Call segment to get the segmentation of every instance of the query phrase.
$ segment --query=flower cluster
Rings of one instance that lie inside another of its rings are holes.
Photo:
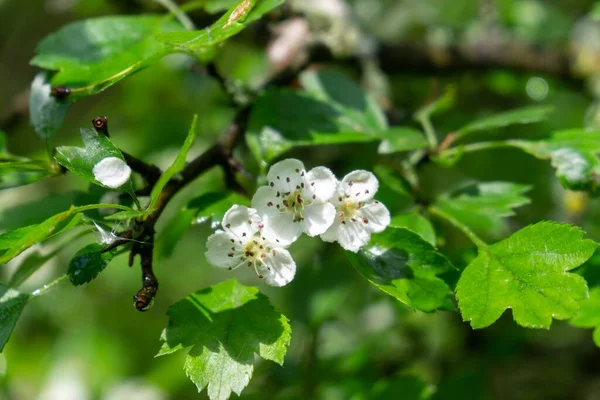
[[[371,234],[383,231],[390,222],[390,214],[386,207],[373,198],[378,189],[378,181],[371,172],[360,170],[349,173],[340,182],[326,167],[316,167],[307,172],[302,162],[295,159],[286,159],[272,166],[267,175],[267,185],[259,188],[251,200],[252,208],[235,205],[228,210],[221,224],[223,228],[208,238],[206,257],[213,266],[233,270],[242,266],[253,268],[258,276],[271,286],[284,286],[292,280],[297,266],[287,249],[303,232],[310,236],[319,236],[326,242],[338,242],[344,249],[356,252],[370,240]]]

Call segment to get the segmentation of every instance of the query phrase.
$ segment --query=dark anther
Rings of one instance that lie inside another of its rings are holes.
[[[274,187],[274,182],[270,182],[270,184],[268,184],[272,187]]]
[[[289,183],[290,183],[290,178],[288,177],[286,177],[286,182]]]
[[[301,171],[299,169],[295,169],[296,173],[299,173]]]

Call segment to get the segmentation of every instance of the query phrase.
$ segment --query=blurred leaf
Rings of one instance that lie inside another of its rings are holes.
[[[105,220],[112,221],[119,221],[138,218],[148,214],[146,210],[126,210],[124,211],[120,211],[108,216],[104,217]]]
[[[21,313],[31,296],[31,295],[19,292],[0,283],[0,352],[2,352],[10,336]]]
[[[583,328],[594,328],[593,337],[594,343],[600,348],[600,287],[595,287],[590,290],[589,297],[582,300],[579,304],[579,312],[570,320],[570,324],[576,327]]]
[[[497,235],[501,234],[505,228],[503,218],[514,215],[514,208],[530,203],[530,199],[522,194],[530,190],[530,186],[508,182],[498,182],[479,183],[471,184],[453,192],[440,196],[434,204],[448,214],[478,233]]]
[[[245,205],[249,206],[249,200],[241,195],[234,192],[228,192],[223,191],[219,192],[210,192],[193,199],[188,203],[187,208],[195,210],[196,216],[196,223],[213,222],[220,223],[227,210],[236,204]]]
[[[395,172],[392,168],[382,165],[377,165],[374,167],[374,171],[380,182],[382,184],[387,186],[395,192],[400,195],[404,197],[411,198],[412,196],[409,191],[410,185],[400,174]]]
[[[156,204],[163,189],[168,184],[169,180],[182,170],[185,166],[187,154],[189,150],[192,146],[196,138],[197,132],[196,126],[198,117],[196,113],[194,117],[187,136],[175,159],[170,167],[162,173],[159,179],[153,187],[150,196],[150,203],[147,208],[148,213],[152,212],[155,208]]]
[[[591,257],[598,245],[591,240],[583,240],[583,231],[578,227],[546,221],[525,227],[508,238],[490,246],[480,247],[478,256],[464,270],[457,285],[456,294],[463,319],[470,322],[472,328],[484,328],[496,321],[507,308],[512,308],[514,320],[520,325],[531,328],[549,328],[553,319],[567,319],[576,314],[579,308],[578,302],[586,297],[588,292],[585,280],[579,275],[568,273]]]
[[[108,137],[97,133],[92,129],[86,128],[82,128],[81,133],[85,147],[65,146],[61,146],[56,149],[55,159],[63,166],[76,175],[88,181],[106,188],[108,187],[96,180],[93,171],[94,166],[104,159],[110,157],[114,157],[124,161],[124,158],[121,152],[112,142]],[[131,178],[129,181],[121,186],[126,190],[131,190]]]
[[[208,386],[208,397],[213,400],[223,400],[229,398],[232,391],[239,395],[247,385],[252,375],[255,354],[266,360],[270,360],[282,365],[291,335],[291,330],[287,318],[274,310],[267,298],[255,288],[242,286],[235,280],[230,280],[191,294],[185,299],[171,306],[168,311],[169,319],[168,327],[163,331],[161,338],[164,342],[158,355],[165,355],[192,346],[185,360],[185,369],[188,376],[196,385],[200,391]]]
[[[76,286],[87,283],[96,278],[99,273],[103,270],[113,258],[118,250],[116,249],[102,253],[101,251],[105,248],[105,245],[94,243],[92,243],[79,250],[70,262],[67,274],[72,284]]]
[[[30,121],[35,131],[39,137],[46,141],[50,138],[54,136],[60,127],[72,103],[66,100],[59,100],[51,95],[51,86],[47,80],[48,73],[44,72],[40,72],[35,77],[32,83],[31,88],[29,109],[30,111]]]
[[[191,226],[197,211],[184,208],[177,212],[177,213],[162,229],[159,233],[155,241],[156,254],[163,259],[171,256],[176,246],[187,230]]]
[[[425,400],[430,398],[432,393],[431,388],[429,388],[425,381],[416,376],[405,375],[394,379],[386,380],[381,380],[374,385],[369,399],[376,400],[398,399],[409,400]]]
[[[429,243],[416,234],[407,229],[389,226],[384,232],[374,235],[368,245],[356,254],[346,250],[346,254],[356,269],[370,282],[380,290],[394,297],[408,306],[427,312],[434,311],[444,305],[450,293],[450,287],[436,275],[453,269],[452,264]]]
[[[414,113],[414,119],[420,121],[425,118],[429,118],[434,115],[445,112],[453,107],[456,101],[456,87],[450,86],[446,88],[443,94]]]
[[[246,139],[250,148],[257,160],[271,161],[294,147],[373,141],[382,139],[377,135],[386,130],[387,125],[381,111],[373,100],[352,81],[340,73],[320,70],[304,72],[299,78],[308,91],[294,91],[287,89],[270,89],[258,98],[252,109]]]
[[[416,129],[408,127],[393,127],[380,135],[384,138],[379,147],[378,152],[381,154],[389,154],[426,148],[428,144],[422,132]]]
[[[242,30],[250,23],[258,19],[264,14],[283,3],[284,0],[240,0],[235,4],[222,17],[210,26],[200,30],[192,31],[161,33],[156,36],[157,40],[186,51],[187,52],[202,52],[225,41],[238,33]]]
[[[31,60],[31,64],[45,69],[59,71],[51,80],[52,85],[63,85],[71,89],[71,96],[83,96],[97,93],[111,86],[122,79],[159,60],[165,55],[175,50],[154,39],[155,33],[182,30],[180,25],[161,16],[149,16],[115,16],[94,18],[70,23],[44,39],[38,45],[35,57]]]
[[[5,264],[28,248],[50,237],[53,233],[57,234],[80,225],[84,215],[76,214],[74,218],[70,218],[78,211],[74,208],[72,208],[49,218],[39,224],[23,227],[0,235],[0,264]]]
[[[475,132],[503,127],[516,124],[527,124],[539,122],[547,119],[554,111],[554,106],[530,106],[500,113],[484,118],[476,120],[461,128],[456,131],[456,140],[463,138]]]
[[[390,226],[401,228],[405,228],[418,235],[433,246],[435,246],[436,238],[434,229],[429,220],[422,216],[418,211],[415,210],[407,213],[394,216],[391,220]]]
[[[34,273],[48,261],[54,257],[55,257],[58,252],[58,249],[45,255],[42,255],[38,252],[28,255],[26,259],[22,262],[12,276],[8,286],[12,287],[18,287],[24,282]]]

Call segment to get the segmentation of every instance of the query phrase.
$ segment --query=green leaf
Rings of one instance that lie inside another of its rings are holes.
[[[195,114],[188,134],[178,154],[170,167],[162,173],[159,179],[152,189],[150,197],[150,203],[147,208],[147,212],[152,212],[155,208],[157,200],[158,201],[160,194],[171,178],[181,171],[185,165],[187,154],[194,142],[197,134],[196,125],[198,116]]]
[[[43,39],[38,45],[35,57],[31,60],[31,64],[45,69],[59,71],[51,80],[52,85],[63,85],[71,89],[71,96],[83,96],[97,93],[113,85],[122,79],[159,60],[165,55],[176,51],[154,39],[156,33],[175,31],[184,29],[178,24],[160,16],[147,16],[115,16],[94,18],[69,24]]]
[[[220,223],[227,210],[236,204],[245,205],[249,206],[249,200],[246,198],[236,193],[223,191],[219,192],[209,192],[191,200],[188,204],[187,208],[195,210],[196,223],[213,222]]]
[[[418,235],[407,229],[390,226],[383,232],[373,236],[370,242],[359,253],[345,252],[355,268],[372,284],[380,290],[394,297],[406,305],[426,312],[430,312],[446,305],[451,290],[444,281],[437,276],[442,273],[454,269],[451,263],[430,244]]]
[[[193,31],[163,33],[156,36],[157,40],[185,51],[188,52],[204,52],[208,49],[221,43],[240,32],[250,23],[258,19],[264,14],[283,3],[283,0],[240,0],[228,10],[222,17],[210,26],[201,30]]]
[[[30,109],[30,121],[35,131],[43,140],[47,140],[55,135],[62,123],[72,103],[66,100],[59,100],[51,95],[51,86],[47,80],[47,73],[41,72],[36,75],[33,81],[31,87],[29,111]]]
[[[158,356],[165,355],[191,346],[184,367],[188,376],[196,385],[200,391],[207,387],[208,397],[213,400],[225,400],[234,392],[239,395],[249,382],[253,372],[254,353],[264,359],[273,361],[281,365],[288,347],[291,335],[291,329],[286,317],[274,309],[266,297],[255,288],[242,286],[235,280],[230,280],[191,294],[183,300],[171,306],[168,311],[169,319],[168,327],[163,331],[161,338],[164,342]]]
[[[394,216],[391,220],[390,226],[401,228],[405,228],[418,235],[433,246],[435,246],[436,238],[434,229],[429,220],[422,216],[418,211],[415,210],[407,213]]]
[[[246,139],[253,154],[258,160],[270,162],[287,151],[298,146],[308,146],[376,141],[381,139],[379,134],[388,129],[381,111],[373,100],[352,81],[340,73],[322,70],[317,72],[309,71],[301,74],[300,79],[307,90],[303,91],[284,89],[270,89],[258,98],[253,107],[249,121]]]
[[[583,328],[594,328],[593,339],[595,344],[600,347],[600,287],[597,286],[591,289],[588,298],[581,300],[579,306],[579,312],[570,320],[570,324],[576,327]]]
[[[404,197],[408,198],[412,197],[410,190],[410,185],[400,174],[395,172],[392,168],[382,165],[377,165],[374,167],[374,171],[380,182],[382,184],[388,187],[396,193]]]
[[[156,249],[155,254],[162,258],[166,258],[171,256],[175,248],[186,231],[191,226],[197,211],[183,208],[162,227],[155,241],[155,247]]]
[[[23,227],[0,235],[0,264],[4,264],[35,244],[47,239],[53,234],[57,234],[75,227],[79,225],[83,219],[83,215],[75,214],[77,210],[73,208],[49,218],[39,224]]]
[[[441,196],[436,200],[435,205],[454,218],[478,233],[490,234],[495,237],[504,231],[505,227],[503,218],[514,215],[513,208],[527,204],[531,201],[523,194],[530,190],[530,186],[508,182],[487,182],[485,183],[477,183],[468,185],[458,190]]]
[[[21,313],[31,296],[31,295],[19,292],[0,283],[0,352],[2,352],[10,336]]]
[[[24,282],[34,273],[48,261],[56,256],[58,250],[53,251],[53,252],[43,255],[38,252],[28,255],[26,259],[22,262],[12,276],[8,286],[12,287],[18,287]]]
[[[496,321],[507,308],[513,309],[513,318],[519,325],[532,328],[549,328],[553,319],[567,319],[576,314],[579,308],[578,302],[586,297],[588,292],[585,280],[581,276],[567,272],[582,264],[591,257],[597,246],[596,242],[582,239],[584,233],[578,227],[546,221],[522,229],[508,238],[493,245],[479,248],[479,254],[464,270],[457,285],[456,294],[463,319],[470,322],[472,328],[484,328]]]
[[[61,172],[46,162],[34,160],[21,160],[17,161],[10,161],[4,162],[0,161],[0,190],[12,188],[34,183],[41,180],[58,175]]]
[[[81,133],[85,147],[65,146],[61,146],[56,149],[55,159],[63,166],[76,175],[93,183],[103,187],[111,189],[95,179],[93,171],[94,166],[102,160],[108,157],[115,157],[124,161],[124,158],[121,152],[112,142],[108,137],[97,133],[92,129],[86,128],[82,128]],[[131,179],[126,183],[120,187],[128,191],[131,190]]]
[[[103,270],[113,258],[118,250],[116,249],[102,253],[101,251],[106,247],[104,245],[94,243],[86,246],[78,251],[70,262],[67,274],[72,284],[76,286],[87,283],[96,278],[99,273]]]
[[[422,132],[416,129],[408,127],[393,127],[380,135],[384,138],[378,149],[379,154],[390,154],[426,148],[428,144]]]
[[[539,122],[547,119],[554,111],[554,106],[530,106],[499,113],[488,117],[476,120],[463,127],[456,131],[456,140],[463,138],[475,132],[504,127],[516,124],[527,124]]]

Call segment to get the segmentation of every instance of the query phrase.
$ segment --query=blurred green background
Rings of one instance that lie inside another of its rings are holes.
[[[298,269],[296,279],[283,289],[260,287],[291,321],[294,334],[284,367],[258,360],[254,375],[242,398],[307,399],[417,399],[424,392],[434,392],[433,399],[600,399],[600,351],[591,341],[591,332],[554,321],[551,331],[526,330],[515,325],[509,311],[487,330],[474,331],[453,312],[426,314],[411,310],[370,286],[350,265],[340,248],[305,237],[293,246]],[[412,124],[411,113],[448,90],[455,90],[455,106],[433,120],[438,133],[447,133],[480,116],[525,105],[544,104],[556,106],[557,111],[548,122],[492,131],[487,137],[544,137],[557,128],[600,127],[600,80],[595,78],[600,58],[600,23],[595,17],[600,6],[589,0],[380,0],[325,1],[297,0],[287,6],[310,17],[316,15],[315,8],[330,6],[340,26],[314,24],[330,42],[344,50],[345,22],[357,26],[376,42],[388,45],[409,42],[435,51],[446,46],[459,47],[498,36],[515,43],[545,49],[570,59],[572,68],[559,73],[511,68],[398,69],[395,73],[357,76],[355,71],[347,69],[387,107],[395,125]],[[184,353],[155,358],[168,306],[194,291],[231,277],[210,267],[202,255],[211,224],[201,223],[188,228],[178,243],[161,240],[155,270],[161,284],[155,307],[149,313],[137,313],[130,297],[140,288],[140,268],[128,269],[125,255],[118,256],[93,284],[75,288],[66,282],[26,308],[0,360],[0,399],[39,399],[142,399],[147,400],[204,398],[182,372]],[[194,62],[186,56],[171,56],[102,93],[76,102],[52,144],[79,144],[79,129],[101,114],[108,116],[113,140],[120,148],[165,168],[169,165],[185,136],[194,113],[199,114],[199,135],[192,156],[209,147],[235,114],[217,81],[194,70]],[[151,1],[115,0],[0,0],[0,128],[6,130],[10,152],[43,160],[46,147],[29,126],[26,106],[29,86],[37,70],[29,65],[37,42],[66,23],[94,16],[163,11]],[[561,188],[549,164],[512,149],[469,154],[453,168],[445,169],[430,163],[420,172],[424,195],[428,200],[467,181],[507,180],[533,185],[531,205],[518,209],[518,215],[508,221],[508,232],[535,221],[549,219],[580,224],[594,240],[600,240],[599,202]],[[70,206],[98,200],[103,194],[70,174],[0,193],[0,232],[37,222]],[[222,47],[216,62],[225,75],[242,88],[254,88],[263,80],[268,63],[264,51],[268,30],[260,27],[247,30]],[[363,144],[295,150],[308,168],[318,165],[330,166],[338,176],[357,168],[371,169],[377,159],[376,149]],[[24,290],[33,290],[63,274],[73,253],[95,238],[78,231],[32,249],[42,256],[58,249],[58,254],[24,284]],[[191,197],[223,187],[220,170],[213,170],[193,183],[175,199],[159,222],[158,235],[167,238],[183,217],[179,210]],[[476,252],[469,242],[446,225],[436,226],[441,249],[462,269]],[[379,196],[396,213],[408,204],[384,187]],[[199,27],[216,18],[201,10],[191,14]],[[0,270],[0,280],[6,282],[23,257]],[[237,156],[255,173],[258,168],[245,148]],[[591,286],[600,281],[591,270],[585,274]],[[241,276],[242,283],[256,284],[254,276]]]

